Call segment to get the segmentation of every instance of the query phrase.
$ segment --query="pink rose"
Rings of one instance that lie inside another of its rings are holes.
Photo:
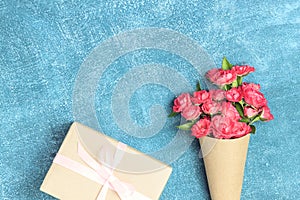
[[[236,121],[230,118],[224,116],[218,115],[217,115],[213,117],[211,122],[212,132],[214,136],[214,137],[222,139],[222,138],[226,139],[235,138],[241,137],[251,132],[251,127],[245,123]]]
[[[211,125],[213,136],[216,138],[223,139],[221,138],[227,139],[231,138],[234,134],[233,134],[235,126],[236,121],[227,117],[219,115],[217,115],[212,118]]]
[[[213,100],[208,100],[210,101],[206,102],[201,106],[202,110],[204,113],[212,115],[218,113],[220,110],[220,103],[212,101]]]
[[[266,105],[267,103],[267,101],[262,93],[255,89],[251,88],[247,88],[243,93],[244,93],[244,98],[245,102],[255,107],[255,108],[259,108]]]
[[[234,87],[230,89],[231,90],[226,91],[226,99],[229,101],[234,102],[238,102],[242,100],[243,96],[242,88],[240,87]]]
[[[236,122],[233,130],[233,134],[232,136],[233,138],[237,138],[241,137],[250,133],[252,129],[251,128],[250,126],[245,123],[241,122]]]
[[[274,116],[272,115],[268,106],[264,106],[262,109],[262,113],[260,118],[264,121],[269,121],[274,119]]]
[[[215,69],[216,68],[209,70],[206,75],[211,82],[217,85],[224,86],[222,85],[230,84],[234,81],[236,80],[237,76],[235,70],[231,70]]]
[[[255,68],[247,65],[240,66],[236,65],[238,66],[233,66],[232,69],[233,70],[236,72],[237,76],[244,76],[250,73],[255,71]]]
[[[236,109],[232,104],[233,103],[227,102],[223,102],[221,108],[221,113],[226,117],[236,121],[240,119],[241,119],[241,117]]]
[[[187,120],[192,120],[196,119],[200,116],[201,112],[201,110],[199,106],[191,105],[183,109],[182,113],[180,114]]]
[[[251,118],[257,115],[260,111],[260,110],[252,108],[253,107],[247,106],[244,108],[244,115],[249,118]]]
[[[242,85],[242,91],[244,91],[249,88],[252,88],[256,90],[260,90],[260,85],[259,84],[249,83],[244,82]]]
[[[203,118],[205,119],[200,119],[197,123],[193,125],[191,129],[192,135],[196,137],[197,138],[198,138],[208,135],[210,131],[210,123],[211,123],[209,119]]]
[[[225,91],[223,90],[218,89],[216,90],[211,90],[209,91],[211,98],[215,101],[221,101],[225,99]]]
[[[192,98],[192,102],[195,104],[201,104],[207,102],[210,98],[210,93],[204,90],[202,90],[200,91],[194,92],[194,97]]]
[[[220,69],[214,68],[208,71],[207,72],[206,74],[207,78],[211,80],[211,81],[217,79],[218,74]]]
[[[192,105],[191,98],[190,94],[188,93],[183,93],[174,100],[174,104],[173,109],[174,112],[179,112],[183,111],[183,109],[191,105]]]

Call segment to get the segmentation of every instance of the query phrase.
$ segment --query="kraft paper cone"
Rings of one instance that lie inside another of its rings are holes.
[[[250,134],[245,136],[237,139],[218,139],[207,137],[200,138],[200,143],[204,161],[207,178],[209,187],[210,193],[212,200],[240,200],[240,198],[242,187],[244,172],[245,163],[247,155],[248,145],[250,137]]]

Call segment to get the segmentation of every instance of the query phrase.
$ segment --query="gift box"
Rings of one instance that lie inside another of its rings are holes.
[[[43,192],[47,193],[59,199],[68,200],[95,200],[93,199],[102,200],[134,199],[139,200],[158,199],[164,188],[172,171],[171,167],[122,143],[79,123],[74,122],[71,126],[40,188]]]

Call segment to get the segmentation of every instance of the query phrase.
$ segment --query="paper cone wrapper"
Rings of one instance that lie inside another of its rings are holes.
[[[245,163],[247,155],[248,145],[250,137],[250,134],[237,139],[218,139],[207,137],[200,138],[200,142],[202,154],[204,161],[207,178],[211,197],[212,200],[239,200],[240,198],[242,187],[244,172]]]

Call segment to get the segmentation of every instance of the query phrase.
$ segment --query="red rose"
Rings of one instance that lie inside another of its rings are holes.
[[[255,68],[247,65],[242,65],[244,66],[233,66],[232,69],[233,70],[236,72],[237,76],[244,76],[250,73],[255,71]]]
[[[225,99],[225,91],[223,90],[218,89],[216,90],[211,90],[209,91],[211,98],[215,101],[221,101]]]
[[[210,98],[210,93],[204,90],[202,90],[200,91],[194,92],[194,97],[192,98],[192,102],[195,104],[201,104],[207,102]]]
[[[218,113],[220,110],[220,103],[212,101],[213,100],[208,100],[210,101],[206,102],[201,106],[202,110],[204,113],[212,115]]]
[[[272,115],[268,106],[264,106],[262,109],[262,113],[260,118],[264,121],[269,121],[274,119],[274,116]]]
[[[221,138],[227,139],[231,138],[234,134],[233,133],[235,126],[236,121],[235,121],[230,118],[224,116],[218,115],[217,115],[212,118],[211,125],[213,136],[216,138],[223,139]]]
[[[247,88],[243,93],[244,93],[244,98],[245,102],[255,107],[255,108],[259,108],[266,105],[267,103],[267,101],[262,93],[255,89],[251,88]]]
[[[201,110],[199,106],[191,105],[183,109],[183,110],[181,114],[186,120],[193,120],[199,117],[201,113]]]
[[[191,129],[192,135],[196,137],[197,138],[198,138],[208,135],[210,131],[210,123],[211,123],[209,119],[203,118],[205,119],[200,119],[197,123],[193,125]]]
[[[215,69],[216,68],[209,70],[206,75],[211,82],[217,85],[224,86],[222,85],[230,84],[234,81],[235,81],[237,76],[235,70],[231,70]]]
[[[237,138],[241,137],[250,133],[252,129],[251,128],[250,126],[245,123],[241,122],[236,122],[233,130],[233,134],[232,136],[233,138]]]
[[[244,115],[249,118],[251,118],[257,115],[260,111],[260,110],[252,108],[253,107],[247,106],[244,108]]]
[[[221,108],[221,113],[226,117],[236,121],[240,119],[241,119],[241,117],[235,107],[229,102],[223,102]]]
[[[244,91],[249,88],[252,88],[256,90],[260,90],[260,85],[259,84],[249,83],[244,82],[242,85],[242,91]]]
[[[174,104],[173,109],[174,112],[179,112],[183,111],[184,108],[190,106],[192,104],[191,99],[191,97],[189,93],[183,93],[174,100]]]
[[[240,87],[237,88],[235,87],[231,88],[230,90],[226,91],[226,99],[229,101],[234,102],[238,102],[242,100],[243,96],[242,88]]]

